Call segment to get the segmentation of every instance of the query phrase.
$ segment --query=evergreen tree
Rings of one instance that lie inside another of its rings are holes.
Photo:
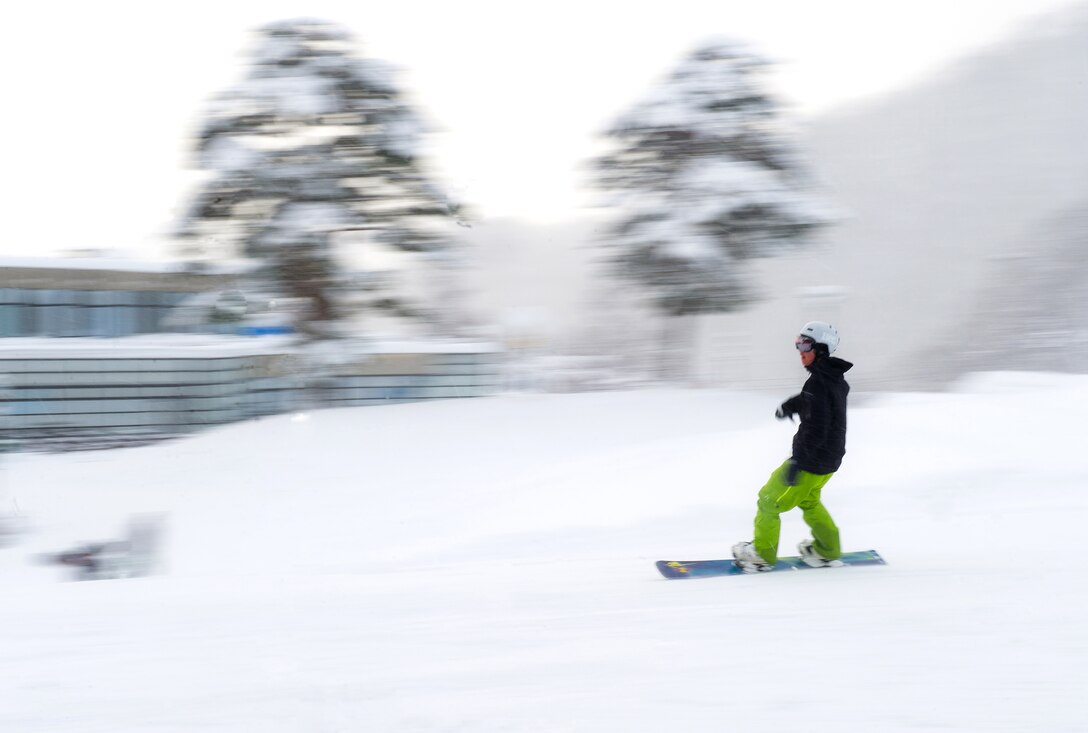
[[[178,234],[197,248],[211,240],[260,263],[259,275],[279,293],[304,299],[311,305],[305,323],[332,321],[344,315],[337,295],[349,286],[344,268],[335,257],[334,237],[341,232],[366,231],[371,241],[410,251],[431,251],[443,248],[448,240],[439,224],[451,216],[451,206],[424,174],[419,163],[418,147],[423,125],[402,98],[390,69],[380,62],[354,57],[354,41],[345,30],[321,20],[292,20],[261,27],[246,78],[214,99],[196,141],[200,167],[211,173],[178,226]]]
[[[794,147],[781,127],[775,103],[761,85],[760,73],[768,64],[736,42],[716,39],[697,48],[668,78],[606,130],[612,149],[596,161],[600,185],[609,192],[622,214],[606,234],[610,262],[619,276],[647,288],[655,306],[670,317],[732,311],[752,302],[759,296],[748,265],[754,258],[772,256],[798,246],[815,230],[829,223],[829,217],[805,191],[805,180]]]

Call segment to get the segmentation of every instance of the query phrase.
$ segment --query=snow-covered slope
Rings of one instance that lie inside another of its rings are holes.
[[[788,449],[792,426],[771,417],[782,395],[717,391],[658,391],[559,396],[525,396],[316,412],[232,426],[170,444],[100,453],[6,456],[3,463],[2,511],[24,517],[30,529],[18,546],[0,550],[0,731],[55,732],[612,731],[1070,731],[1084,725],[1088,638],[1083,626],[1088,579],[1078,568],[1088,502],[1077,467],[1088,400],[1088,377],[988,374],[965,382],[952,394],[856,395],[847,461],[824,493],[850,549],[878,548],[889,566],[673,582],[657,577],[653,560],[722,557],[735,540],[748,538],[756,491]],[[34,554],[113,534],[136,512],[168,513],[162,574],[141,579],[62,584],[59,569],[31,563]],[[786,515],[782,543],[787,549],[805,533],[798,516]]]

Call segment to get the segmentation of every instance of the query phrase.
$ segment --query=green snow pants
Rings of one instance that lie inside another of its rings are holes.
[[[842,555],[838,529],[828,512],[821,502],[821,490],[834,474],[819,475],[799,470],[794,486],[786,485],[786,479],[790,464],[788,460],[774,471],[759,493],[753,541],[754,548],[763,560],[773,565],[777,560],[781,525],[780,514],[798,507],[802,509],[803,519],[812,531],[815,551],[827,559],[837,559]]]

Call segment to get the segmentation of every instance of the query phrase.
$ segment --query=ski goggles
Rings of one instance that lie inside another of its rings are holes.
[[[812,351],[815,346],[815,341],[808,337],[802,336],[798,336],[795,342],[795,346],[798,351],[803,353]]]

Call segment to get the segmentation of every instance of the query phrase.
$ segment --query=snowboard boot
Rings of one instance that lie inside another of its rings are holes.
[[[844,564],[839,560],[830,560],[825,558],[815,551],[812,539],[805,539],[799,543],[798,548],[802,561],[807,565],[814,568],[831,567],[840,567]]]
[[[736,544],[732,547],[732,551],[734,558],[734,564],[746,573],[768,572],[774,568],[759,556],[751,542],[741,542]]]

